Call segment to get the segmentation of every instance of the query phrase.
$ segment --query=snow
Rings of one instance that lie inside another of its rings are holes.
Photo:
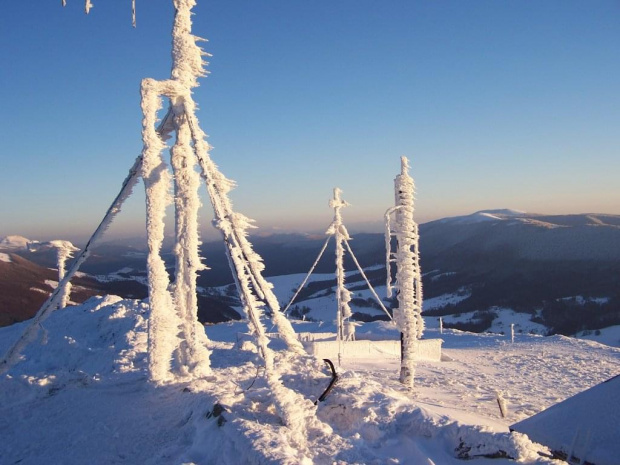
[[[343,359],[340,377],[329,396],[314,409],[317,423],[308,422],[305,443],[297,447],[292,430],[283,426],[274,409],[267,381],[261,375],[261,362],[255,350],[234,350],[236,334],[247,327],[242,321],[207,326],[213,376],[211,380],[178,381],[166,385],[148,384],[147,330],[150,308],[145,303],[108,296],[54,312],[45,322],[46,341],[35,341],[23,350],[21,361],[0,377],[0,430],[4,439],[0,453],[1,463],[198,463],[263,463],[280,464],[307,463],[429,463],[450,465],[462,463],[458,455],[474,457],[468,464],[491,463],[475,455],[502,451],[526,464],[552,463],[536,453],[545,450],[520,433],[509,434],[508,426],[615,375],[620,361],[620,349],[560,336],[545,337],[517,334],[514,345],[497,335],[444,330],[444,352],[451,362],[417,362],[415,391],[410,392],[398,381],[399,363],[398,358]],[[310,370],[274,339],[270,344],[285,387],[311,404],[327,386],[330,374],[320,365]],[[6,349],[21,335],[25,322],[0,329],[0,352]],[[501,391],[508,407],[507,418],[500,417],[495,392]],[[298,332],[315,332],[325,326],[318,323],[298,323]],[[388,322],[361,325],[359,335],[369,330],[378,334]],[[212,415],[216,401],[225,408],[220,421]],[[507,459],[496,459],[492,464],[515,463]],[[427,336],[436,337],[435,329],[426,329]]]
[[[450,217],[439,220],[438,221],[445,223],[447,222],[464,225],[492,221],[502,221],[502,220],[518,218],[526,214],[526,212],[512,209],[498,209],[494,210],[482,210],[469,215]]]
[[[572,397],[532,417],[511,426],[517,431],[525,433],[550,447],[553,451],[561,451],[569,457],[573,457],[581,463],[589,462],[599,465],[616,465],[620,456],[620,444],[618,440],[618,419],[620,415],[620,375]]]
[[[578,333],[576,337],[580,339],[587,340],[614,347],[620,347],[620,325],[616,325],[594,331],[589,330]]]
[[[538,334],[543,335],[547,333],[547,329],[544,325],[531,321],[532,315],[525,313],[520,313],[508,308],[492,307],[488,310],[495,312],[497,315],[489,329],[487,329],[488,332],[510,334],[510,325],[514,323],[514,331],[517,333],[521,333]]]
[[[430,276],[431,281],[436,281],[444,277],[453,276],[457,274],[456,272],[443,272],[445,273],[434,274],[431,278]]]
[[[425,299],[423,303],[423,309],[427,311],[442,308],[446,306],[451,304],[455,304],[464,300],[470,297],[471,293],[465,289],[461,288],[458,293],[447,293],[436,297],[430,298]]]
[[[532,315],[527,313],[520,313],[508,308],[492,307],[487,310],[497,315],[490,327],[485,330],[485,332],[510,335],[510,330],[511,324],[514,324],[515,333],[538,334],[543,335],[547,333],[547,329],[544,325],[531,321]],[[477,320],[477,316],[478,312],[474,311],[442,316],[444,323],[465,323]],[[434,317],[426,317],[430,319]]]
[[[610,299],[609,297],[585,297],[581,295],[565,297],[557,300],[567,301],[571,301],[577,304],[582,306],[587,303],[592,302],[601,305],[608,303]]]
[[[22,236],[16,235],[8,235],[0,240],[0,249],[19,250],[27,250],[30,243],[36,243],[39,241],[32,241]]]
[[[5,253],[0,253],[0,261],[8,263],[11,263],[12,261],[9,255]]]
[[[94,275],[93,278],[100,282],[123,281],[135,281],[140,283],[148,287],[148,281],[147,277],[143,272],[139,274],[132,268],[128,267],[124,267],[114,272],[110,273],[106,275]]]

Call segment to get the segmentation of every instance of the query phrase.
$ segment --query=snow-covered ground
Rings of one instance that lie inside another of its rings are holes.
[[[471,292],[464,288],[462,288],[456,293],[451,293],[443,294],[439,296],[424,300],[423,305],[423,309],[426,311],[442,308],[446,306],[451,304],[455,304],[464,300],[471,296]]]
[[[588,340],[615,347],[620,347],[620,325],[612,326],[598,330],[591,330],[578,333],[576,337],[580,339]]]
[[[148,281],[146,276],[146,272],[142,272],[142,274],[137,274],[133,268],[128,267],[124,267],[114,272],[104,275],[96,275],[92,277],[96,280],[103,283],[115,281],[136,281],[148,287]]]
[[[236,348],[237,334],[248,329],[242,322],[226,323],[206,327],[212,351],[213,378],[190,380],[157,387],[146,381],[146,361],[148,304],[109,296],[55,312],[45,323],[45,335],[25,348],[23,360],[0,378],[0,463],[38,464],[43,463],[83,464],[186,463],[208,464],[271,463],[366,463],[459,464],[458,454],[475,458],[467,463],[512,463],[506,458],[489,461],[476,455],[497,454],[500,450],[524,463],[552,463],[536,453],[545,449],[529,441],[524,435],[508,433],[507,426],[619,373],[620,349],[592,342],[557,336],[545,338],[517,333],[514,345],[505,336],[443,331],[444,353],[450,361],[418,363],[415,390],[409,393],[398,381],[399,360],[381,358],[346,361],[338,369],[340,378],[328,397],[317,406],[315,420],[307,420],[305,437],[302,441],[280,423],[267,389],[259,357],[251,343]],[[312,373],[293,356],[278,350],[276,363],[283,383],[303,399],[316,400],[330,381],[328,369],[317,360]],[[24,323],[0,329],[0,353],[4,352],[23,330]],[[297,332],[330,331],[330,323],[297,323]],[[389,323],[379,322],[360,326],[359,332],[390,333]],[[495,391],[501,391],[508,404],[508,417],[500,418]],[[426,337],[439,337],[438,330],[429,329]],[[220,415],[215,405],[221,404],[226,410]],[[283,349],[276,339],[270,345]]]
[[[488,310],[496,315],[486,332],[509,335],[511,330],[511,324],[514,325],[514,333],[535,334],[543,335],[548,333],[548,329],[544,325],[531,321],[532,315],[525,313],[520,313],[508,308],[492,307]],[[447,315],[442,317],[444,323],[464,323],[476,321],[478,312],[465,312],[452,315]],[[430,326],[434,327],[438,325],[431,320],[437,320],[437,317],[427,317],[426,320],[431,322]]]

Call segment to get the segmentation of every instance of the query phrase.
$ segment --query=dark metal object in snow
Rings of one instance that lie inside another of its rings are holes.
[[[219,403],[215,403],[212,411],[206,413],[206,418],[210,419],[211,418],[217,418],[217,424],[220,428],[227,422],[226,418],[222,414],[229,411]]]
[[[332,361],[328,359],[323,359],[327,364],[329,366],[332,373],[332,378],[327,388],[326,389],[318,399],[318,400],[314,402],[314,406],[318,404],[318,402],[323,402],[328,395],[335,384],[338,378],[338,376],[336,372],[335,367]]]

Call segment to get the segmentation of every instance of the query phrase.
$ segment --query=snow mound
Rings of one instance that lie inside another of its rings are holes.
[[[8,263],[11,263],[12,261],[9,255],[5,253],[0,253],[0,261]]]

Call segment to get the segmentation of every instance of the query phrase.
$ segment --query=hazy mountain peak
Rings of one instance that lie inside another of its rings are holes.
[[[500,221],[502,220],[520,217],[526,214],[525,212],[512,209],[492,209],[488,210],[483,210],[467,215],[444,218],[438,221],[446,223],[469,224],[490,221]]]
[[[36,243],[39,241],[32,241],[22,236],[16,235],[10,235],[5,237],[0,240],[0,249],[10,249],[14,250],[23,249],[28,249],[28,244],[32,243]]]

